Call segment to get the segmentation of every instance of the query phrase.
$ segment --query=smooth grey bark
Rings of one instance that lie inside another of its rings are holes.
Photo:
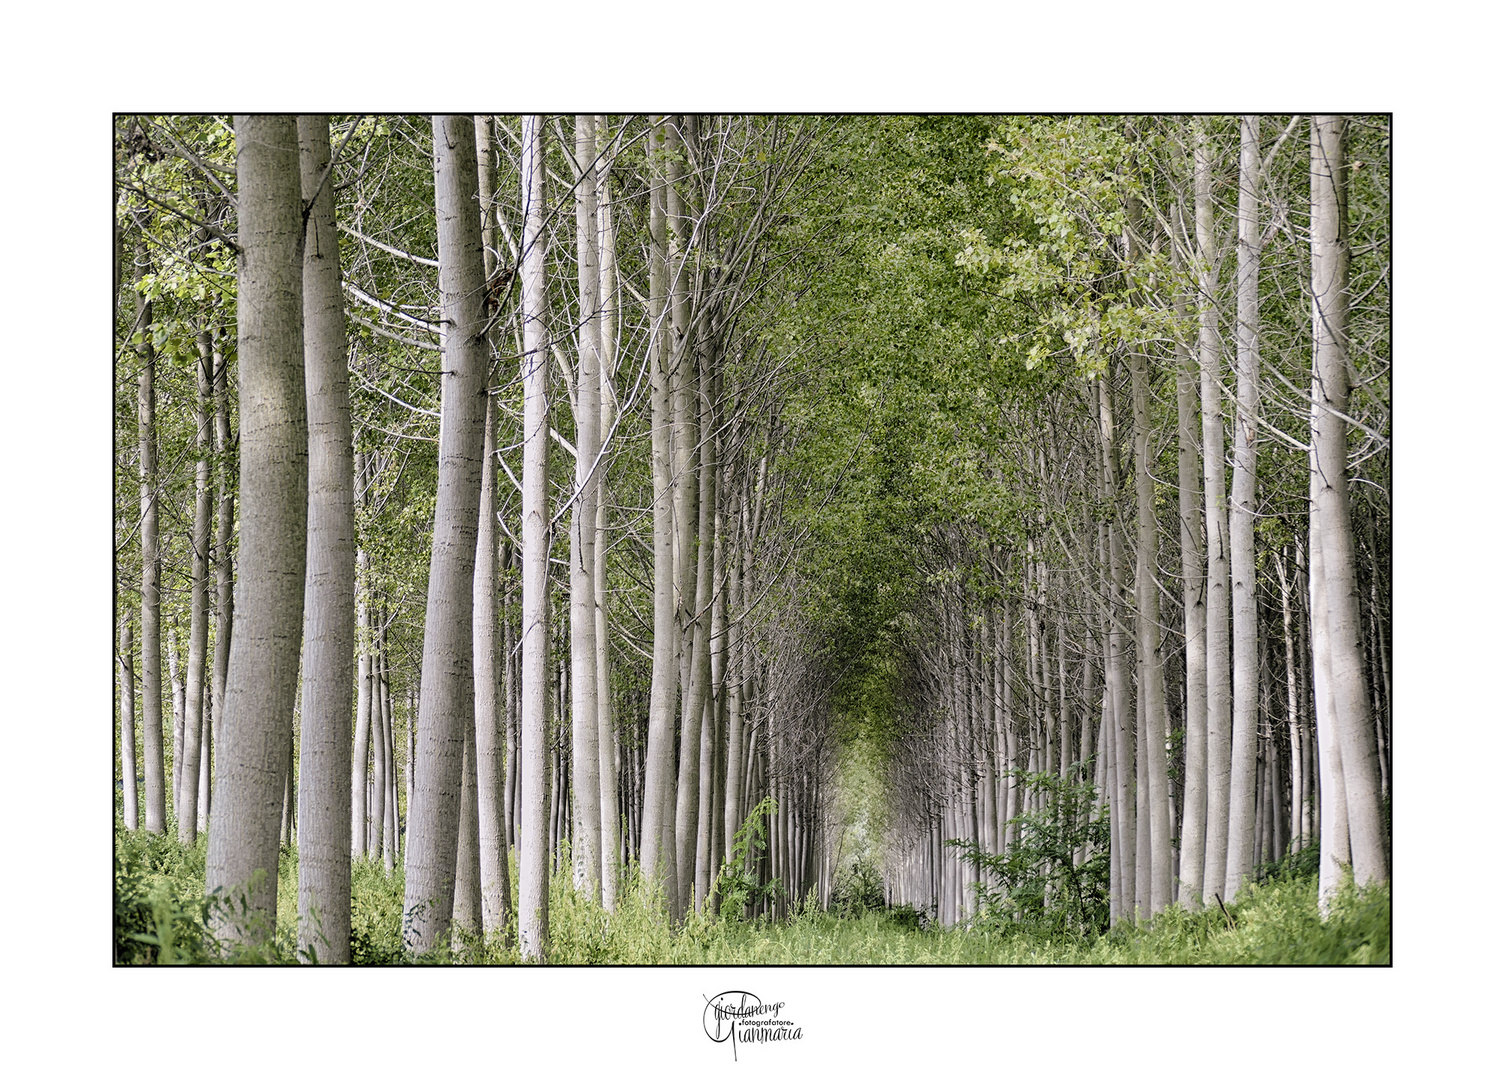
[[[378,609],[373,620],[376,638],[370,660],[370,725],[371,769],[368,802],[367,852],[373,862],[380,857],[384,839],[388,761],[386,755],[382,693],[382,627],[385,623],[386,615],[384,610]]]
[[[1318,784],[1319,886],[1318,893],[1319,909],[1325,919],[1343,879],[1344,868],[1351,865],[1347,803],[1341,741],[1337,729],[1337,708],[1332,688],[1330,638],[1326,629],[1328,618],[1323,545],[1314,535],[1311,547],[1309,581],[1312,629],[1311,644],[1313,657],[1312,678],[1315,709],[1319,777]],[[1315,443],[1310,452],[1312,501],[1315,507],[1318,482]]]
[[[466,729],[462,769],[453,919],[454,929],[473,938],[483,934],[479,824],[475,731],[473,725]]]
[[[524,212],[521,321],[523,330],[522,380],[524,394],[522,544],[522,605],[520,755],[521,813],[519,867],[519,943],[523,959],[543,962],[548,948],[549,819],[550,815],[548,723],[550,689],[548,457],[549,453],[548,394],[549,355],[547,346],[542,117],[529,114],[522,119],[521,181]]]
[[[391,682],[387,664],[387,648],[384,631],[381,652],[381,681],[382,751],[387,757],[387,809],[381,844],[381,860],[382,872],[390,877],[397,864],[397,715],[391,700]]]
[[[685,617],[693,620],[690,655],[690,676],[681,717],[680,761],[676,811],[676,856],[680,905],[687,912],[695,903],[696,868],[704,749],[702,734],[711,679],[710,638],[714,512],[717,471],[714,452],[711,382],[708,357],[701,357],[699,380],[699,417],[695,430],[700,434],[698,472],[698,530],[694,548],[695,586]]]
[[[595,577],[596,510],[598,495],[598,458],[601,448],[601,343],[595,117],[581,114],[575,120],[575,200],[578,300],[578,364],[574,405],[576,428],[575,484],[577,493],[570,524],[571,775],[574,842],[571,846],[575,886],[596,901],[600,899],[602,839],[598,700]]]
[[[135,743],[135,698],[133,656],[132,624],[129,612],[121,610],[120,617],[118,664],[120,669],[120,746],[124,826],[134,832],[139,826],[139,793],[137,787],[137,765]]]
[[[146,832],[166,832],[166,806],[162,692],[160,606],[160,552],[158,518],[155,382],[156,355],[151,341],[152,305],[138,288],[137,297],[137,319],[141,341],[135,348],[141,367],[138,382],[138,431],[141,555],[141,678]],[[139,242],[137,252],[137,277],[144,277],[149,268],[145,239]]]
[[[485,339],[484,276],[477,202],[479,197],[474,125],[469,115],[435,115],[433,121],[443,365],[438,487],[425,619],[413,791],[405,863],[404,940],[409,952],[425,953],[447,939],[453,912],[458,844],[462,771],[467,728],[474,724],[472,594],[479,506],[488,361]]]
[[[1229,523],[1232,618],[1233,688],[1227,857],[1222,896],[1233,900],[1253,870],[1257,856],[1255,851],[1260,662],[1257,644],[1258,616],[1254,531],[1256,483],[1257,423],[1259,404],[1259,287],[1260,243],[1257,199],[1260,180],[1259,116],[1241,116],[1236,271],[1236,404],[1234,431],[1232,497]]]
[[[672,421],[668,369],[670,357],[665,324],[669,278],[667,263],[664,158],[669,153],[668,126],[660,117],[654,123],[649,150],[653,171],[649,211],[650,253],[650,287],[649,296],[651,387],[651,458],[653,485],[654,622],[641,843],[641,872],[650,889],[660,890],[673,911],[677,879],[674,870],[673,817],[675,719],[673,710],[678,677],[676,644],[673,504],[677,482],[673,472],[671,437]]]
[[[1178,488],[1185,669],[1185,762],[1178,898],[1188,910],[1195,911],[1202,907],[1207,817],[1207,652],[1205,596],[1206,578],[1203,521],[1198,454],[1199,394],[1197,362],[1179,336],[1174,345],[1176,360]],[[1172,259],[1179,270],[1181,264],[1179,235],[1182,231],[1181,202],[1170,207],[1175,235],[1171,239]],[[1185,296],[1178,293],[1174,302],[1179,319],[1189,314]]]
[[[356,626],[355,647],[357,651],[356,670],[356,708],[352,765],[349,773],[351,790],[351,858],[366,858],[368,851],[368,781],[373,705],[372,684],[372,647],[373,631],[368,596],[368,556],[362,548],[356,552]],[[354,490],[358,501],[366,480],[365,455],[357,454],[355,458]]]
[[[290,116],[236,116],[239,241],[237,316],[240,400],[240,598],[236,606],[206,865],[206,891],[234,901],[245,894],[248,918],[222,908],[214,921],[221,940],[266,941],[275,928],[279,831],[291,742],[301,643],[307,546],[308,436],[304,375],[302,272],[303,233],[296,122]]]
[[[729,853],[733,850],[736,831],[742,824],[743,806],[741,796],[746,766],[743,754],[744,733],[743,729],[742,596],[742,548],[740,542],[740,521],[745,518],[746,510],[745,500],[738,498],[738,524],[734,530],[729,561],[727,591],[728,620],[726,650],[728,672],[726,678],[727,712],[727,759],[723,822],[723,850]]]
[[[331,157],[328,115],[299,116],[301,196],[309,208],[303,255],[304,358],[308,423],[308,515],[298,807],[299,954],[306,962],[349,963],[351,846],[351,721],[355,635],[355,534],[354,461],[346,336],[332,180],[326,179]]]
[[[692,225],[684,197],[686,136],[692,118],[678,113],[665,123],[666,166],[665,205],[667,229],[669,382],[672,423],[673,515],[677,635],[675,639],[679,673],[680,731],[677,779],[666,794],[666,842],[672,846],[676,873],[668,878],[671,916],[678,921],[690,907],[693,880],[693,833],[689,821],[697,801],[699,734],[702,704],[694,703],[699,667],[693,643],[699,632],[695,540],[698,534],[696,514],[698,486],[695,482],[699,433],[697,412],[693,406],[696,350],[691,328],[688,248]]]
[[[724,700],[725,666],[724,511],[720,485],[722,466],[713,451],[711,457],[715,485],[710,496],[715,509],[711,526],[713,537],[710,567],[709,685],[702,724],[695,872],[695,908],[702,911],[715,875],[718,834],[717,799],[718,765],[723,764],[719,751],[724,742],[720,722]],[[708,421],[711,400],[703,400],[703,430],[714,430],[714,425]],[[711,443],[713,436],[707,436],[706,443]],[[707,385],[703,376],[702,387]]]
[[[507,933],[511,904],[504,809],[505,769],[504,701],[501,682],[502,647],[498,629],[499,612],[496,439],[496,408],[488,387],[484,421],[481,491],[478,521],[473,619],[477,800],[482,932],[489,938]],[[489,281],[495,272],[494,238],[495,190],[492,151],[493,122],[491,116],[478,116],[476,122],[479,194],[481,203],[484,270]]]
[[[1137,919],[1137,812],[1134,788],[1135,761],[1123,643],[1119,615],[1124,609],[1124,558],[1117,512],[1105,524],[1108,559],[1106,618],[1109,627],[1105,672],[1114,736],[1112,750],[1114,780],[1110,808],[1119,873],[1119,918]],[[1103,459],[1102,471],[1103,497],[1111,502],[1119,488],[1119,466],[1112,398],[1106,380],[1099,379],[1095,404]]]
[[[200,762],[204,729],[208,619],[208,565],[211,519],[210,466],[213,348],[208,330],[197,334],[198,360],[196,371],[197,395],[195,405],[195,504],[191,539],[190,630],[185,679],[184,726],[177,807],[179,841],[187,846],[195,845],[199,824]]]
[[[503,798],[507,846],[518,844],[520,780],[519,770],[520,662],[520,631],[513,618],[515,589],[510,573],[502,600],[502,636],[505,745],[505,772]],[[504,549],[502,565],[511,571],[515,560],[515,552],[510,543]]]
[[[1194,210],[1199,282],[1199,328],[1198,355],[1200,374],[1205,535],[1207,547],[1206,637],[1207,651],[1207,829],[1203,884],[1203,903],[1211,905],[1225,880],[1231,759],[1230,576],[1224,427],[1221,400],[1222,357],[1216,306],[1219,255],[1215,250],[1214,210],[1212,196],[1212,160],[1204,129],[1198,126],[1194,157]]]
[[[217,748],[223,736],[223,716],[233,624],[233,597],[234,569],[231,551],[234,533],[234,501],[236,488],[230,463],[230,424],[228,366],[216,346],[215,395],[215,444],[218,492],[216,512],[215,547],[216,602],[215,623],[215,645],[213,663],[213,689],[211,697],[212,725],[212,742],[217,752],[211,756],[211,771],[218,758]],[[206,827],[212,815],[212,783],[207,781],[201,803]]]
[[[618,751],[613,703],[607,611],[607,549],[606,460],[599,470],[595,517],[594,580],[596,643],[598,780],[601,827],[601,896],[603,908],[609,912],[616,910],[621,825],[618,809]],[[614,380],[617,364],[617,336],[616,237],[612,211],[607,159],[603,159],[596,173],[600,323],[600,433],[610,433],[616,414]],[[598,147],[606,132],[606,117],[595,117]]]
[[[1136,564],[1137,658],[1145,705],[1140,714],[1138,738],[1145,750],[1149,826],[1150,915],[1159,914],[1171,901],[1171,841],[1165,736],[1169,726],[1160,646],[1159,586],[1154,577],[1159,551],[1150,441],[1148,372],[1144,358],[1130,349],[1127,361],[1131,374],[1135,428],[1135,481],[1138,516],[1137,560]]]
[[[476,745],[477,801],[482,930],[488,937],[506,932],[511,903],[504,810],[505,767],[505,734],[502,728],[504,710],[500,677],[501,647],[498,631],[498,556],[495,445],[495,408],[488,397],[485,421],[482,481],[474,587],[474,673],[476,697],[475,741]]]
[[[1332,722],[1340,749],[1349,844],[1355,882],[1360,885],[1389,880],[1387,841],[1381,813],[1377,742],[1365,677],[1359,597],[1347,475],[1348,350],[1349,262],[1346,197],[1346,119],[1340,116],[1319,115],[1312,118],[1312,309],[1314,339],[1312,424],[1313,582],[1326,594],[1325,622],[1318,622],[1313,604],[1314,638],[1325,633],[1328,653],[1328,686],[1334,708]],[[1316,573],[1320,549],[1322,574]]]
[[[1303,807],[1307,798],[1304,782],[1304,733],[1300,724],[1299,695],[1299,679],[1295,656],[1296,651],[1292,625],[1291,585],[1286,569],[1283,548],[1272,551],[1272,560],[1278,578],[1281,600],[1282,628],[1285,651],[1286,711],[1291,760],[1291,851],[1299,851],[1309,838],[1303,828]]]
[[[172,729],[172,796],[170,804],[174,815],[178,814],[181,804],[180,786],[182,769],[182,748],[184,721],[184,705],[185,691],[179,661],[179,650],[175,625],[168,628],[166,653],[171,701]]]

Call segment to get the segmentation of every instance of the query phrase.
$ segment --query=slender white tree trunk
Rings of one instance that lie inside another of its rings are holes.
[[[135,739],[135,704],[132,629],[130,614],[123,610],[120,615],[120,628],[118,661],[120,669],[120,744],[124,826],[134,832],[139,826],[139,817]]]
[[[239,193],[238,351],[240,376],[240,600],[235,615],[206,868],[206,891],[233,898],[244,890],[250,919],[244,923],[223,910],[216,924],[218,936],[265,941],[275,925],[279,834],[291,743],[301,641],[307,548],[308,436],[304,375],[302,276],[303,232],[296,122],[289,116],[236,116],[235,123]]]
[[[599,473],[595,515],[594,582],[596,645],[598,779],[601,828],[601,900],[606,911],[615,911],[618,888],[620,833],[616,731],[613,704],[607,610],[607,517],[604,459]],[[606,160],[596,170],[600,324],[600,431],[603,438],[609,436],[615,417],[614,383],[617,339],[615,234]],[[598,149],[606,131],[605,116],[595,117]]]
[[[599,471],[596,460],[601,447],[600,418],[601,343],[595,123],[593,114],[576,116],[575,158],[580,174],[576,177],[575,194],[578,280],[578,366],[574,408],[576,424],[576,500],[570,524],[570,586],[572,785],[574,821],[573,866],[576,887],[599,901],[602,854],[598,701],[595,578],[596,511]]]
[[[299,949],[303,959],[334,963],[349,963],[351,846],[350,833],[351,714],[353,690],[355,555],[354,461],[339,247],[335,224],[328,116],[299,116],[301,197],[311,203],[304,245],[303,280],[305,370],[309,433],[309,496],[301,715],[299,828]]]
[[[150,303],[139,290],[137,296],[137,319],[143,341],[135,347],[141,367],[138,383],[138,426],[141,529],[141,678],[146,832],[166,832],[166,790],[162,706],[160,605],[160,555],[158,519],[155,377],[156,357],[151,341],[152,311]],[[138,278],[149,270],[144,239],[138,246]]]
[[[1260,663],[1257,644],[1258,612],[1254,533],[1256,482],[1256,427],[1259,405],[1259,287],[1260,242],[1257,199],[1260,171],[1259,116],[1243,116],[1240,123],[1241,137],[1238,198],[1236,359],[1237,401],[1234,425],[1234,469],[1229,529],[1232,588],[1233,703],[1227,860],[1222,895],[1231,901],[1252,872],[1256,859],[1255,846]]]
[[[1307,838],[1303,828],[1303,806],[1307,798],[1304,782],[1304,751],[1299,708],[1299,683],[1295,656],[1296,652],[1292,628],[1291,585],[1286,571],[1283,550],[1276,550],[1271,553],[1280,588],[1287,692],[1287,721],[1289,733],[1291,762],[1291,851],[1299,851]]]
[[[467,729],[474,724],[472,593],[479,508],[488,358],[484,335],[485,313],[474,124],[468,114],[433,117],[441,308],[444,321],[438,492],[425,624],[413,796],[405,864],[404,939],[410,952],[426,952],[446,939],[452,918],[458,850],[461,783]]]
[[[1208,578],[1206,598],[1207,693],[1207,829],[1202,902],[1210,905],[1224,885],[1227,861],[1229,792],[1231,761],[1231,708],[1229,550],[1223,417],[1221,399],[1222,357],[1215,298],[1218,282],[1214,214],[1211,184],[1212,158],[1205,134],[1199,127],[1194,152],[1194,209],[1199,265],[1199,355],[1202,420],[1202,444]]]
[[[1135,753],[1128,702],[1129,689],[1125,666],[1123,635],[1118,623],[1124,608],[1123,553],[1116,513],[1106,524],[1108,561],[1108,645],[1105,667],[1114,738],[1112,750],[1114,773],[1111,812],[1119,873],[1119,917],[1137,918],[1137,812],[1134,785]],[[1103,458],[1103,497],[1112,500],[1119,487],[1119,469],[1116,445],[1116,432],[1111,395],[1105,379],[1098,381],[1097,413]]]
[[[1154,577],[1159,551],[1154,505],[1154,479],[1151,473],[1148,376],[1144,359],[1131,351],[1128,360],[1133,387],[1135,427],[1135,479],[1138,510],[1138,531],[1136,571],[1137,657],[1143,688],[1144,709],[1140,717],[1139,736],[1145,752],[1150,850],[1150,915],[1163,911],[1171,899],[1171,844],[1165,735],[1168,725],[1162,662],[1159,645],[1160,632],[1159,587]]]
[[[678,676],[675,615],[673,498],[676,484],[671,457],[671,411],[668,372],[670,357],[665,323],[668,274],[666,263],[666,221],[663,170],[667,127],[660,118],[649,140],[654,179],[650,194],[650,291],[649,295],[651,384],[653,507],[654,621],[641,844],[641,870],[650,887],[660,889],[672,908],[676,882],[673,845],[674,743],[674,703]]]
[[[549,824],[548,744],[549,664],[548,355],[545,302],[544,173],[541,117],[529,115],[522,120],[521,180],[524,215],[522,286],[524,445],[522,522],[521,805],[519,876],[519,937],[523,958],[543,962],[548,942]]]
[[[199,824],[200,761],[204,730],[208,620],[208,564],[211,522],[210,464],[213,350],[210,334],[206,329],[198,335],[197,393],[195,415],[196,438],[195,503],[192,533],[190,630],[186,675],[182,761],[179,784],[178,825],[180,842],[191,847],[196,841]]]
[[[1340,116],[1320,115],[1312,120],[1312,278],[1314,350],[1312,424],[1313,595],[1320,581],[1326,603],[1325,619],[1319,623],[1314,602],[1314,635],[1327,637],[1329,690],[1335,710],[1332,720],[1340,750],[1350,850],[1355,880],[1359,885],[1389,880],[1388,855],[1380,804],[1377,742],[1365,678],[1354,542],[1348,494],[1346,413],[1348,409],[1348,246],[1346,212],[1346,120]],[[1315,572],[1320,549],[1322,573]]]
[[[179,661],[180,655],[175,626],[168,627],[166,656],[168,667],[172,722],[172,774],[171,778],[172,794],[171,805],[173,813],[177,814],[181,804],[180,787],[183,755],[182,748],[184,721],[185,693]]]
[[[482,929],[488,938],[508,933],[511,904],[504,799],[506,763],[504,721],[506,709],[501,683],[502,647],[498,621],[499,611],[496,438],[496,409],[488,388],[484,422],[481,490],[474,584],[474,673],[476,700],[475,727]],[[489,115],[475,118],[484,267],[488,282],[495,275],[494,173],[492,159],[493,120]]]
[[[350,773],[351,797],[351,858],[365,858],[368,852],[368,793],[367,786],[373,706],[372,683],[372,645],[373,637],[368,595],[368,556],[364,550],[358,550],[356,557],[356,628],[355,647],[357,651],[356,672],[356,708],[352,765]],[[355,456],[354,488],[358,497],[366,479],[364,454]]]
[[[1180,849],[1179,898],[1190,911],[1202,906],[1207,818],[1207,691],[1206,578],[1199,463],[1197,454],[1199,415],[1197,364],[1189,349],[1178,339],[1175,344],[1177,367],[1178,498],[1185,649],[1185,748],[1183,818]],[[1174,262],[1180,267],[1181,206],[1179,202],[1171,207],[1174,232],[1171,245]],[[1175,301],[1178,317],[1187,315],[1186,299],[1179,293]]]
[[[217,365],[215,373],[215,449],[218,460],[218,504],[216,510],[215,568],[216,581],[215,647],[213,664],[212,723],[213,743],[217,748],[223,736],[223,715],[233,623],[233,593],[234,571],[231,549],[234,535],[234,485],[231,481],[232,471],[229,464],[230,442],[228,363],[219,361],[216,348]],[[212,814],[212,799],[207,795],[201,801],[207,821]],[[212,792],[212,784],[206,782],[206,789]]]

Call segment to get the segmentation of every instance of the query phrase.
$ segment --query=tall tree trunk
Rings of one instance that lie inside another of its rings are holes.
[[[614,718],[607,611],[607,518],[604,458],[598,473],[594,528],[595,538],[593,565],[596,641],[598,783],[601,830],[601,896],[603,908],[610,913],[616,907],[621,824],[617,804],[618,777],[616,724]],[[600,365],[600,434],[608,437],[615,419],[614,377],[616,370],[616,287],[615,228],[612,216],[607,160],[603,160],[596,171],[598,278]],[[606,133],[606,117],[596,116],[597,147]]]
[[[668,794],[666,834],[674,850],[676,874],[670,877],[671,917],[682,918],[689,906],[693,885],[694,812],[698,801],[699,730],[703,703],[696,699],[700,670],[694,642],[700,634],[697,559],[698,456],[699,424],[694,402],[698,349],[690,321],[691,265],[688,249],[693,227],[685,190],[685,155],[692,140],[693,116],[677,114],[666,125],[666,200],[669,331],[668,335],[674,484],[673,511],[677,631],[675,640],[679,671],[680,729],[677,782]]]
[[[384,758],[386,762],[387,790],[384,800],[384,820],[382,850],[383,873],[389,878],[395,867],[395,859],[398,842],[398,791],[395,749],[395,714],[390,689],[389,656],[385,640],[385,626],[379,638],[379,654],[382,661],[379,684]]]
[[[300,758],[299,849],[299,950],[304,959],[340,964],[349,963],[351,846],[350,833],[351,718],[355,637],[355,524],[353,444],[338,236],[336,232],[328,116],[299,116],[301,196],[310,205],[303,254],[304,351],[309,439],[309,490]]]
[[[544,214],[544,171],[541,117],[529,115],[522,120],[521,180],[524,215],[522,290],[524,429],[522,536],[521,793],[522,804],[519,869],[519,935],[523,958],[543,962],[548,946],[549,827],[548,741],[550,684],[548,455],[549,451],[548,396]]]
[[[690,677],[682,713],[680,770],[676,816],[677,863],[681,904],[687,911],[695,901],[696,869],[704,751],[703,728],[711,680],[710,639],[714,515],[717,469],[714,454],[711,375],[708,356],[699,356],[699,416],[695,429],[699,435],[698,531],[695,546],[695,588],[686,617],[693,620]]]
[[[179,661],[180,653],[176,635],[176,626],[168,625],[166,658],[168,666],[172,724],[172,771],[171,780],[172,796],[171,803],[172,811],[176,816],[181,804],[180,786],[182,769],[182,747],[184,723],[185,691]]]
[[[155,382],[156,355],[152,344],[152,306],[138,287],[137,298],[137,322],[142,341],[135,347],[141,367],[138,384],[138,426],[142,565],[141,678],[146,832],[161,833],[166,829],[166,791],[162,705],[160,603],[160,557],[158,518]],[[138,244],[137,267],[138,282],[150,268],[144,238]]]
[[[504,936],[508,930],[511,904],[504,808],[505,735],[503,725],[506,710],[501,681],[501,642],[498,632],[499,609],[496,459],[496,410],[488,386],[484,422],[480,504],[473,594],[476,770],[482,930],[488,938]],[[488,281],[495,274],[494,173],[492,162],[492,117],[477,117],[476,132],[484,269]]]
[[[1113,835],[1118,855],[1120,890],[1119,917],[1135,918],[1136,885],[1137,818],[1133,785],[1135,754],[1128,704],[1128,690],[1119,613],[1124,610],[1123,554],[1116,512],[1106,523],[1108,562],[1107,599],[1108,647],[1105,665],[1114,741],[1112,752],[1115,776],[1111,809]],[[1103,497],[1112,505],[1119,487],[1119,470],[1112,399],[1106,380],[1099,379],[1096,407],[1103,458]]]
[[[135,703],[132,630],[131,618],[128,611],[122,610],[120,614],[120,628],[118,661],[120,669],[120,747],[124,826],[133,832],[139,828],[139,816],[135,738]]]
[[[650,888],[660,889],[673,910],[677,879],[674,869],[673,816],[674,776],[674,704],[678,674],[676,649],[673,502],[677,481],[673,472],[671,440],[672,423],[668,368],[671,359],[665,326],[668,285],[664,175],[664,159],[670,152],[667,124],[660,118],[654,125],[649,151],[653,166],[653,181],[650,193],[650,289],[649,296],[651,385],[653,508],[654,625],[641,844],[641,871]]]
[[[370,666],[370,725],[371,771],[368,802],[367,852],[373,862],[379,858],[383,846],[385,827],[385,808],[388,764],[386,756],[382,694],[382,669],[383,665],[382,630],[386,617],[384,608],[378,610],[374,619],[376,640],[373,644]]]
[[[1215,299],[1218,277],[1211,181],[1212,161],[1204,130],[1198,129],[1195,149],[1194,208],[1199,267],[1199,356],[1202,417],[1202,443],[1208,577],[1206,600],[1207,688],[1207,829],[1202,902],[1210,905],[1225,883],[1227,861],[1229,793],[1231,762],[1231,709],[1229,551],[1223,416],[1221,402],[1222,359]]]
[[[1333,724],[1340,749],[1350,849],[1355,881],[1361,885],[1389,880],[1388,853],[1380,806],[1376,737],[1365,680],[1359,600],[1347,476],[1348,344],[1348,249],[1346,199],[1346,120],[1340,116],[1319,115],[1312,120],[1312,279],[1314,348],[1312,421],[1313,589],[1325,592],[1325,620],[1319,623],[1314,602],[1314,635],[1327,637],[1329,689],[1335,710]],[[1316,572],[1319,548],[1322,558],[1320,575]]]
[[[1233,702],[1231,768],[1227,859],[1223,887],[1224,898],[1233,899],[1252,872],[1257,857],[1255,852],[1259,694],[1258,612],[1254,533],[1256,482],[1256,427],[1259,405],[1259,287],[1260,244],[1257,197],[1260,180],[1259,116],[1243,116],[1240,123],[1241,137],[1238,208],[1236,356],[1237,402],[1234,426],[1234,469],[1229,529],[1232,589]]]
[[[727,763],[724,799],[723,834],[724,850],[729,854],[733,849],[736,832],[741,824],[743,809],[741,794],[746,766],[743,750],[744,734],[743,728],[742,621],[742,594],[741,581],[742,553],[739,526],[735,527],[728,576],[728,633],[726,647],[728,671],[726,679],[727,707]],[[745,507],[739,506],[739,519],[745,512]]]
[[[710,581],[712,588],[709,642],[710,686],[706,697],[705,718],[702,725],[700,795],[696,852],[695,910],[702,910],[714,878],[719,835],[717,811],[722,806],[717,802],[719,773],[724,764],[720,751],[723,741],[720,721],[724,699],[725,669],[725,568],[723,499],[720,493],[721,462],[715,460],[714,467],[717,489],[712,499],[715,506]]]
[[[1180,854],[1179,896],[1187,910],[1198,911],[1202,906],[1207,819],[1207,683],[1206,578],[1200,479],[1197,452],[1199,415],[1197,362],[1178,336],[1175,346],[1177,365],[1178,498],[1185,649],[1185,776]],[[1174,232],[1181,233],[1181,203],[1171,206]],[[1175,303],[1178,316],[1187,316],[1186,298],[1178,293]],[[1173,260],[1180,266],[1178,237],[1171,238]]]
[[[1171,901],[1171,842],[1165,738],[1169,724],[1160,647],[1160,617],[1158,584],[1153,576],[1158,562],[1158,541],[1150,447],[1148,378],[1143,357],[1130,350],[1128,360],[1133,390],[1136,454],[1135,484],[1138,508],[1137,562],[1136,566],[1137,652],[1145,708],[1140,716],[1139,737],[1145,748],[1148,787],[1147,802],[1150,819],[1150,914],[1158,913]]]
[[[405,862],[404,937],[409,952],[428,952],[447,938],[453,912],[462,772],[467,730],[474,724],[472,593],[479,508],[488,358],[484,335],[485,313],[474,124],[467,114],[433,117],[441,306],[444,328],[438,489],[425,621],[411,827]]]
[[[351,797],[351,858],[365,858],[368,853],[368,762],[370,751],[373,705],[372,684],[373,629],[369,601],[368,554],[359,548],[356,554],[356,626],[355,647],[357,651],[356,670],[356,708],[352,765],[350,773]],[[357,454],[355,458],[354,490],[359,494],[366,482],[365,455]]]
[[[237,315],[240,388],[240,603],[235,615],[206,868],[206,891],[233,899],[245,890],[250,920],[232,921],[231,909],[222,909],[215,924],[218,937],[267,941],[275,926],[280,808],[286,781],[300,656],[307,552],[308,434],[304,380],[302,269],[303,233],[296,122],[289,116],[236,116],[239,246]]]
[[[495,409],[488,397],[485,421],[482,481],[474,589],[474,675],[476,691],[476,748],[481,887],[481,911],[483,932],[488,936],[506,933],[511,903],[504,810],[505,760],[504,706],[500,676],[501,657],[498,624],[496,472],[495,453]]]
[[[1286,710],[1290,744],[1291,768],[1291,851],[1299,851],[1304,845],[1303,808],[1307,795],[1304,785],[1304,749],[1298,704],[1299,682],[1295,658],[1295,645],[1292,631],[1291,588],[1285,567],[1283,550],[1277,549],[1271,553],[1280,588],[1287,697]]]
[[[198,334],[197,394],[195,413],[196,440],[195,503],[192,534],[190,631],[186,675],[183,748],[179,787],[178,820],[179,841],[188,847],[194,845],[197,839],[201,754],[204,728],[208,623],[208,564],[211,516],[210,464],[213,351],[210,333],[206,329]]]
[[[231,451],[228,376],[228,362],[220,358],[216,348],[215,393],[215,450],[218,461],[217,480],[219,488],[216,513],[215,565],[216,583],[215,644],[213,666],[213,688],[211,704],[213,719],[213,743],[217,749],[223,738],[223,720],[233,622],[233,600],[234,568],[231,552],[234,530],[234,498],[236,486],[230,462]],[[206,795],[205,813],[212,818],[212,798]]]
[[[573,870],[576,887],[599,901],[602,856],[600,778],[595,579],[596,513],[601,436],[601,369],[600,280],[598,242],[595,116],[582,114],[575,121],[575,161],[580,172],[575,185],[578,282],[578,365],[574,408],[576,424],[576,499],[570,526],[570,588],[572,784],[574,816]]]

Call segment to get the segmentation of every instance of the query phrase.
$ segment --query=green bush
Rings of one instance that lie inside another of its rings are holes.
[[[974,925],[1000,931],[1022,928],[1049,936],[1063,934],[1099,934],[1107,929],[1109,917],[1109,825],[1106,808],[1098,808],[1096,788],[1085,780],[1066,779],[1047,773],[1016,773],[1025,790],[1043,795],[1043,808],[1016,817],[1017,837],[1001,854],[990,854],[974,841],[948,840],[977,871],[978,914]],[[1090,854],[1079,864],[1074,860],[1084,850]]]

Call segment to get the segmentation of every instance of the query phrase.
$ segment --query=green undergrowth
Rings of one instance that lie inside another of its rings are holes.
[[[914,910],[849,906],[844,918],[805,903],[786,920],[772,921],[694,915],[676,927],[638,879],[629,879],[611,915],[572,889],[567,872],[556,874],[550,886],[550,963],[570,965],[1140,965],[1383,964],[1390,963],[1390,898],[1387,886],[1360,890],[1347,884],[1332,901],[1327,921],[1318,916],[1316,877],[1300,868],[1273,874],[1226,908],[1192,913],[1174,907],[1141,927],[1120,926],[1102,936],[1002,921],[942,930]],[[212,911],[203,894],[205,841],[187,850],[170,837],[116,831],[114,961],[120,964],[187,963],[296,963],[297,855],[284,852],[279,869],[277,931],[266,945],[217,957],[207,930]],[[352,872],[351,962],[365,966],[413,963],[402,948],[401,922],[403,882],[400,866],[388,877],[379,864],[356,862]],[[467,940],[462,935],[423,963],[518,964],[515,915],[505,939]],[[515,862],[511,877],[516,910]]]

